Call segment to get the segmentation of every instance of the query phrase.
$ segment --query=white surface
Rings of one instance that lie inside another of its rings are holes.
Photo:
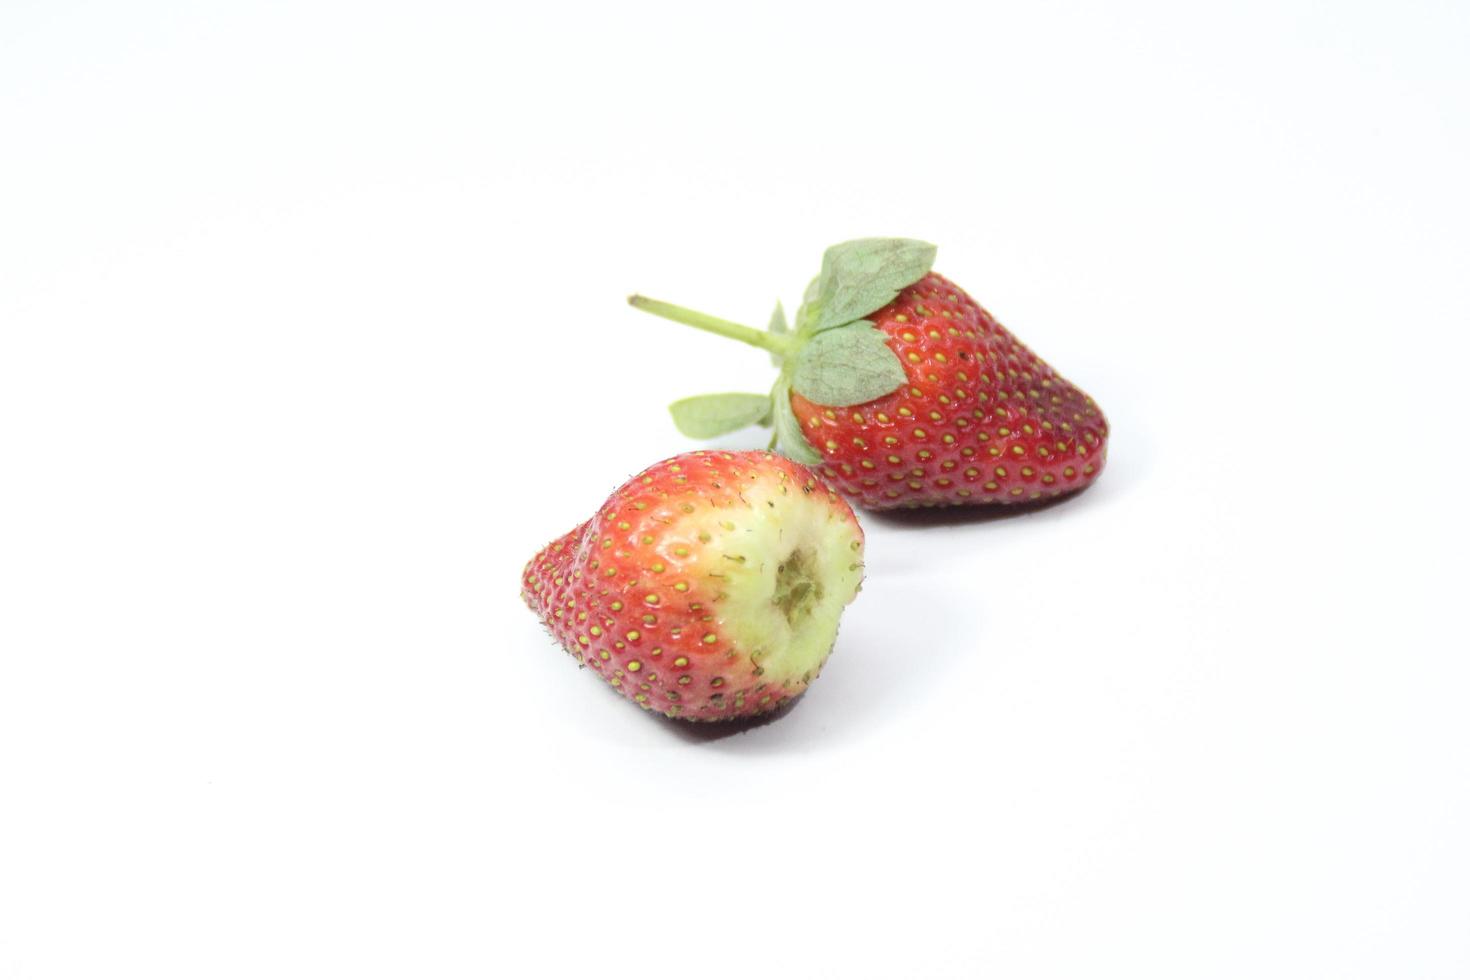
[[[541,977],[1462,978],[1470,974],[1470,772],[1463,490],[1470,146],[1466,5],[1292,3],[931,6],[551,6],[7,2],[0,20],[0,977]],[[668,425],[663,404],[690,392],[766,386],[765,356],[634,313],[621,303],[633,289],[759,324],[778,295],[793,307],[827,243],[866,234],[908,234],[940,243],[939,266],[1101,403],[1115,428],[1108,471],[1084,496],[1030,517],[912,525],[869,518],[869,577],[822,681],[780,722],[715,742],[692,737],[610,695],[550,644],[516,594],[521,563],[642,465],[692,446]]]

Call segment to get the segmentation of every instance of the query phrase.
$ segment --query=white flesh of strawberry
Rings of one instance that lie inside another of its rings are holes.
[[[804,492],[792,485],[763,481],[744,489],[742,496],[751,507],[725,510],[704,553],[708,571],[718,577],[724,598],[714,606],[723,633],[756,662],[767,680],[780,686],[813,678],[833,647],[842,610],[858,591],[863,575],[861,534],[855,524],[830,505],[825,491]]]

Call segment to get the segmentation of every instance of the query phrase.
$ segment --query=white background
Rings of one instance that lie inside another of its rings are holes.
[[[648,5],[6,2],[0,31],[0,978],[137,977],[1463,978],[1470,974],[1470,682],[1465,613],[1466,331],[1470,314],[1470,9],[1461,3]],[[691,446],[663,410],[675,396],[769,384],[765,355],[628,310],[634,289],[759,325],[778,296],[794,307],[826,244],[861,235],[919,236],[940,244],[938,265],[1101,404],[1115,429],[1106,474],[1082,496],[1030,516],[867,517],[869,574],[822,680],[779,722],[716,739],[641,713],[574,668],[520,604],[521,565],[640,467]]]

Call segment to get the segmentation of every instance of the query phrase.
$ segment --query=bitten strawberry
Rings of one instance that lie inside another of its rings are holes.
[[[689,720],[720,720],[758,715],[786,705],[816,677],[833,646],[842,610],[858,591],[863,575],[863,534],[849,505],[805,466],[769,452],[698,452],[680,455],[650,467],[613,493],[596,515],[537,554],[523,572],[522,596],[566,650],[617,690],[646,709]]]
[[[1035,355],[960,288],[930,270],[936,250],[933,245],[905,239],[863,239],[829,248],[790,330],[779,303],[766,332],[639,296],[629,298],[637,308],[769,350],[782,371],[770,395],[720,394],[686,398],[670,406],[676,424],[687,436],[708,438],[752,424],[774,425],[773,449],[816,468],[839,489],[871,508],[1028,502],[1080,489],[1098,476],[1106,456],[1108,424],[1093,400]]]

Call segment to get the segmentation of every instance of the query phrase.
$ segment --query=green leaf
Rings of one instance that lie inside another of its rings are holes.
[[[774,387],[771,396],[776,446],[782,454],[795,461],[809,465],[819,463],[822,457],[805,438],[790,402],[790,384],[784,373]]]
[[[803,301],[797,312],[795,322],[795,330],[800,335],[810,334],[820,310],[820,297],[821,277],[817,276],[810,281],[803,295]]]
[[[722,393],[689,397],[672,403],[669,407],[677,429],[686,436],[697,439],[708,439],[759,423],[767,418],[771,410],[771,399],[769,395],[738,393]]]
[[[769,332],[779,335],[788,333],[789,329],[783,307],[779,300],[778,301],[771,316],[768,328]]]
[[[851,322],[886,305],[894,299],[900,290],[924,277],[931,269],[937,249],[934,245],[911,239],[874,238],[849,241],[829,248],[825,253],[816,291],[820,308],[812,331],[821,331]]]
[[[885,335],[866,320],[823,331],[812,338],[800,351],[792,373],[792,387],[803,396],[819,405],[844,406],[864,403],[891,393],[905,383],[907,375],[897,356],[885,343]]]
[[[778,300],[768,325],[768,332],[779,336],[788,334],[790,330],[782,304]],[[773,365],[780,366],[784,358],[782,354],[772,351],[771,358]]]

